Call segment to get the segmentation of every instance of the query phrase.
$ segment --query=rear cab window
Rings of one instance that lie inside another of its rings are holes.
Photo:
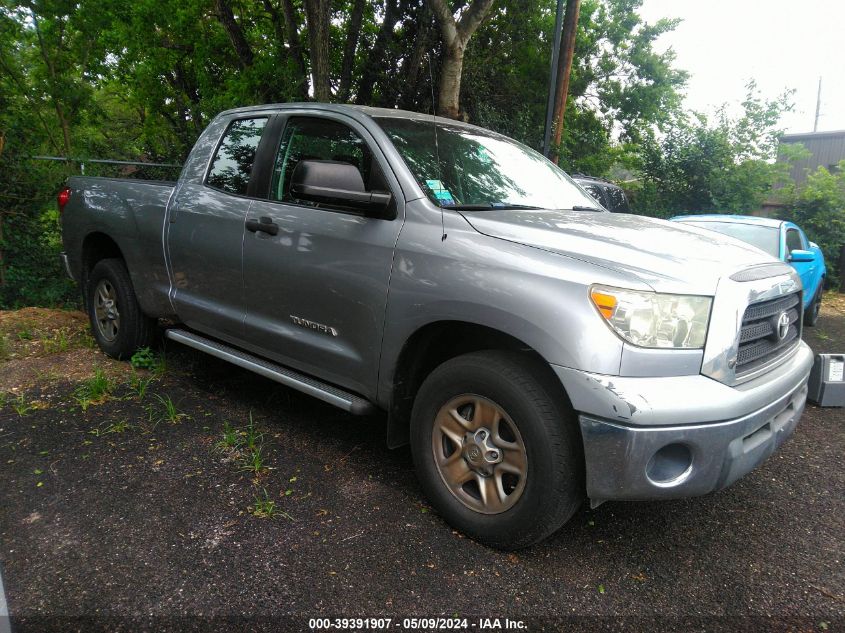
[[[232,122],[223,136],[212,161],[206,181],[206,185],[225,192],[238,195],[247,195],[248,188],[259,143],[264,129],[268,121],[268,117],[255,117],[257,118],[239,119]]]

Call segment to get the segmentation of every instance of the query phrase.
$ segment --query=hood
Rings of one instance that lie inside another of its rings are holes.
[[[473,228],[482,234],[546,250],[630,275],[652,287],[655,291],[700,294],[714,294],[719,278],[750,266],[779,261],[762,251],[741,241],[713,232],[672,222],[642,216],[601,212],[558,210],[494,210],[462,213]]]

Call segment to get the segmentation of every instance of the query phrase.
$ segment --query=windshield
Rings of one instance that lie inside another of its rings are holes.
[[[702,222],[686,222],[682,220],[682,222],[701,228],[712,230],[746,242],[760,249],[777,258],[780,258],[779,237],[779,228],[773,227],[727,222],[714,222],[710,221]]]
[[[433,121],[387,117],[376,117],[377,121],[392,141],[420,185],[433,202],[442,206],[473,210],[500,208],[580,209],[601,210],[592,197],[585,193],[560,169],[540,154],[510,139],[475,128],[469,128],[438,121],[436,141]]]

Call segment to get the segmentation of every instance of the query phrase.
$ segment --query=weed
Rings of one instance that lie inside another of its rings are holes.
[[[247,509],[252,515],[258,518],[268,518],[272,519],[279,515],[283,516],[289,520],[293,520],[291,516],[277,507],[276,502],[269,498],[266,489],[262,489],[262,494],[254,496],[254,502]]]
[[[9,400],[9,396],[8,392],[0,391],[0,409],[5,408]]]
[[[20,393],[12,402],[12,407],[19,416],[22,417],[27,415],[35,409],[35,407],[31,402],[27,401],[26,397],[24,393]]]
[[[151,383],[154,379],[151,377],[146,378],[139,376],[134,376],[130,381],[130,386],[138,400],[143,400]]]
[[[92,404],[98,404],[104,402],[109,396],[114,387],[114,381],[109,378],[101,368],[96,368],[94,376],[83,382],[74,392],[74,398],[84,412]]]
[[[41,339],[44,352],[48,354],[62,353],[67,351],[70,346],[70,339],[66,329],[61,329],[52,337],[46,337]]]
[[[263,446],[260,445],[243,454],[240,463],[241,469],[257,475],[267,468],[264,461],[263,452]]]
[[[20,342],[28,341],[33,340],[34,336],[33,331],[27,328],[17,332],[17,337]]]
[[[132,428],[128,421],[125,419],[109,425],[103,429],[97,428],[91,430],[88,433],[97,437],[103,435],[115,433],[122,433]]]
[[[163,354],[154,352],[150,347],[145,347],[137,350],[133,355],[130,360],[132,367],[136,369],[144,369],[149,370],[157,376],[164,374],[166,370],[166,361]]]
[[[150,369],[155,365],[156,359],[155,355],[149,347],[145,347],[137,350],[132,356],[130,360],[132,367],[138,369]]]
[[[255,427],[252,415],[250,411],[249,418],[249,423],[242,434],[244,441],[243,443],[246,449],[251,451],[259,447],[263,442],[263,434],[259,432]]]
[[[240,446],[241,440],[238,430],[231,426],[229,422],[224,422],[224,427],[221,439],[217,443],[216,445],[219,450],[232,450],[236,449]]]
[[[162,396],[157,394],[155,397],[159,404],[152,404],[147,407],[148,415],[150,421],[155,423],[156,425],[161,422],[167,422],[171,424],[176,424],[180,422],[182,418],[188,417],[186,413],[179,412],[176,405],[169,396]]]

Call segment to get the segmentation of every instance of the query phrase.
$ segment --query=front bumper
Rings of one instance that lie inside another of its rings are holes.
[[[734,388],[701,375],[653,378],[631,378],[602,376],[554,366],[579,416],[584,445],[588,495],[594,503],[614,499],[651,499],[696,496],[726,487],[758,466],[790,436],[797,424],[806,403],[808,377],[813,361],[812,351],[803,341],[791,356],[766,374]]]

